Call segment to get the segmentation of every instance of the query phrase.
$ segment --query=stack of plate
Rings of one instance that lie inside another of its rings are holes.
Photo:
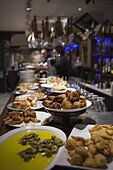
[[[35,77],[34,76],[35,74],[35,70],[22,70],[24,71],[20,71],[20,81],[23,82],[35,82]]]

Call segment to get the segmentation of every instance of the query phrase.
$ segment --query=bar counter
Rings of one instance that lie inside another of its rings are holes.
[[[83,128],[89,124],[95,124],[97,123],[101,125],[104,124],[112,124],[113,122],[113,111],[107,112],[97,112],[90,108],[89,108],[83,112],[79,113],[78,112],[78,116],[73,115],[71,116],[66,114],[61,116],[55,115],[53,115],[53,120],[47,124],[45,125],[48,126],[52,126],[60,129],[63,130],[67,137],[68,137],[73,128],[74,127],[82,129]],[[12,93],[4,109],[3,110],[2,114],[0,116],[0,136],[11,130],[15,129],[15,127],[12,127],[8,125],[5,125],[3,120],[7,114],[8,113],[7,104],[12,103],[10,102],[14,101],[15,95],[13,94]],[[45,111],[44,107],[41,111]]]

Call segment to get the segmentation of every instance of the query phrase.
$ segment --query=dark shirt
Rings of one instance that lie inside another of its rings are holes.
[[[56,57],[56,60],[54,66],[56,67],[57,71],[57,73],[60,77],[65,76],[76,76],[74,71],[69,61],[66,57],[67,56],[58,56],[60,57]]]

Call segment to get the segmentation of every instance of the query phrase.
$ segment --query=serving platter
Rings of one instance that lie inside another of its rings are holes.
[[[18,140],[26,134],[33,133],[38,133],[42,140],[49,138],[52,136],[54,136],[58,137],[64,141],[66,140],[66,136],[62,130],[52,127],[48,126],[43,126],[35,127],[31,126],[33,127],[26,127],[18,128],[8,132],[0,137],[0,152],[2,155],[1,159],[0,160],[0,166],[2,170],[6,170],[13,169],[20,170],[24,169],[25,170],[30,170],[32,169],[37,170],[35,169],[42,170],[48,170],[52,168],[56,163],[60,156],[61,155],[62,147],[59,149],[56,155],[55,154],[51,157],[50,157],[43,156],[39,154],[38,153],[34,159],[27,162],[25,162],[16,154],[20,151],[26,149],[26,146],[20,146],[22,145],[18,144]]]
[[[31,122],[31,121],[28,123],[23,122],[23,123],[19,124],[11,125],[13,124],[8,124],[9,126],[16,127],[20,127],[33,126],[39,126],[44,125],[50,122],[50,120],[51,122],[53,118],[51,114],[46,112],[36,111],[34,112],[36,112],[36,116],[39,121],[40,119],[40,122],[36,123]]]
[[[29,93],[24,94],[20,95],[17,97],[21,100],[25,99],[29,96],[35,96],[33,93],[33,95]],[[37,100],[42,100],[46,98],[47,96],[48,95],[44,95],[44,97],[39,99],[37,97]],[[37,90],[33,91],[30,92],[37,92],[38,95],[38,90],[36,91]]]
[[[57,114],[63,115],[64,113],[69,115],[73,113],[74,113],[75,116],[78,112],[83,112],[84,111],[89,107],[91,106],[92,102],[88,100],[86,100],[86,102],[87,106],[82,108],[74,109],[63,109],[65,110],[61,109],[57,109],[51,108],[46,107],[43,105],[46,110],[52,111],[51,114],[54,114],[54,111],[56,115]]]
[[[62,94],[66,92],[67,90],[76,91],[76,88],[70,88],[72,87],[68,88],[68,86],[65,90],[59,91],[53,91],[52,88],[48,88],[45,90],[51,93],[57,93]]]
[[[51,83],[49,84],[41,84],[41,87],[48,88],[52,88],[53,86],[53,84]]]
[[[37,101],[38,106],[36,107],[29,107],[32,109],[37,110],[43,108],[42,101]],[[23,111],[25,109],[17,109],[13,107],[12,106],[13,101],[11,104],[10,102],[7,106],[8,109],[18,111]]]
[[[107,163],[107,166],[102,168],[94,168],[86,167],[71,165],[67,160],[68,157],[70,160],[70,157],[66,148],[63,146],[61,154],[61,160],[60,158],[56,164],[62,166],[64,166],[64,170],[65,168],[71,170],[69,169],[73,169],[76,168],[74,169],[85,170],[112,170],[113,168],[113,160],[109,163]],[[80,130],[74,127],[71,132],[68,138],[72,139],[71,138],[71,136],[76,136],[86,138],[84,139],[90,138],[89,128],[90,129],[92,129],[94,125],[87,125],[84,129]]]
[[[30,89],[26,90],[29,92],[25,93],[20,92],[17,90],[12,91],[12,94],[19,94],[17,95],[24,94],[22,95],[27,94],[29,94],[31,92],[38,92],[38,90],[35,90],[39,87],[38,86],[36,87],[35,85],[36,89],[32,89],[28,90]]]

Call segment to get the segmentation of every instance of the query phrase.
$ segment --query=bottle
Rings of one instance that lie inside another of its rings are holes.
[[[104,68],[105,70],[105,74],[107,74],[108,70],[108,60],[109,59],[105,58],[105,64]]]
[[[111,58],[111,74],[113,74],[113,58]]]
[[[103,62],[102,72],[104,75],[105,71],[105,69],[106,61],[104,57]]]
[[[106,22],[106,33],[111,33],[111,24],[109,19],[107,19]]]
[[[111,73],[111,67],[110,58],[108,58],[107,67],[107,73]]]

